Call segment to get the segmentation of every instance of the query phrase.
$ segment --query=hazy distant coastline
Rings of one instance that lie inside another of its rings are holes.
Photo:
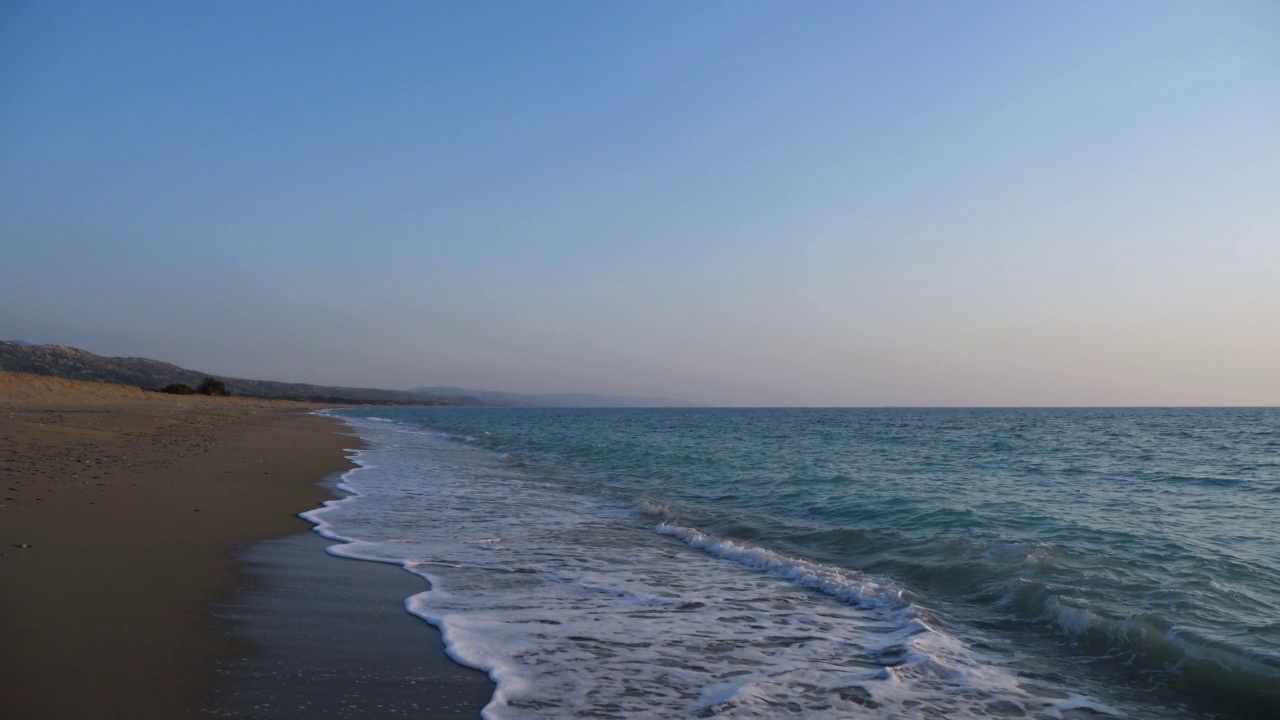
[[[107,357],[69,346],[53,344],[39,345],[21,341],[0,341],[0,370],[70,379],[133,385],[149,390],[159,390],[171,384],[181,383],[196,387],[206,376],[220,379],[233,395],[318,402],[411,405],[473,406],[492,405],[522,407],[639,408],[696,407],[693,403],[661,397],[617,396],[580,393],[530,394],[439,386],[422,387],[405,390],[332,386],[226,377],[181,367],[171,363],[142,357]]]
[[[330,403],[427,405],[465,406],[485,404],[482,400],[472,397],[434,395],[408,391],[370,388],[355,388],[227,377],[189,369],[154,359],[135,357],[106,357],[65,345],[35,345],[19,341],[0,341],[0,370],[72,379],[133,385],[150,390],[158,390],[176,382],[196,386],[206,377],[214,377],[222,381],[233,395]]]
[[[525,407],[590,408],[661,408],[698,407],[696,403],[661,397],[599,395],[588,393],[561,393],[531,394],[440,386],[414,387],[410,392],[436,396],[457,396],[477,398],[486,404]]]

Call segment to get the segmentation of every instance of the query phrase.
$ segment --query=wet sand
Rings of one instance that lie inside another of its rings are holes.
[[[317,481],[350,466],[342,450],[357,443],[337,421],[309,414],[311,406],[290,402],[161,395],[127,387],[0,373],[0,649],[0,694],[5,718],[160,718],[205,717],[217,663],[255,654],[251,645],[218,631],[209,614],[214,603],[225,599],[238,580],[232,552],[255,542],[306,532],[310,525],[294,515],[334,496]]]
[[[475,719],[495,689],[484,673],[457,665],[448,658],[438,630],[405,611],[404,599],[430,588],[426,581],[394,565],[327,556],[322,550],[332,542],[310,533],[259,543],[236,554],[245,570],[241,587],[213,613],[233,635],[258,649],[252,656],[219,663],[220,680],[206,706],[217,716],[254,720],[289,718],[430,718],[434,720]]]

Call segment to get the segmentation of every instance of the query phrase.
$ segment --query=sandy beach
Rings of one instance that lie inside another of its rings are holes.
[[[5,718],[168,718],[201,716],[216,661],[250,654],[245,644],[213,632],[208,611],[237,581],[232,551],[255,541],[304,532],[311,526],[294,515],[333,496],[316,482],[349,466],[342,450],[355,444],[338,422],[306,413],[311,407],[300,403],[148,393],[136,388],[0,373],[0,648],[0,694]]]

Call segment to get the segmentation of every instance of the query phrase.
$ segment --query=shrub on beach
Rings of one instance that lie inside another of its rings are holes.
[[[226,396],[230,395],[225,386],[221,381],[211,377],[206,377],[200,384],[196,391],[202,394],[212,396]]]
[[[196,392],[188,385],[181,383],[173,383],[162,388],[160,392],[181,395],[190,395]]]

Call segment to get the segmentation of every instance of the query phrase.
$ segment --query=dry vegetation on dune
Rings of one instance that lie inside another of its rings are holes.
[[[241,397],[226,397],[199,395],[178,396],[150,391],[134,386],[11,372],[0,370],[0,407],[29,406],[54,406],[144,403],[188,408],[193,407],[226,404],[234,406],[291,408],[306,409],[332,406],[299,401]]]
[[[55,404],[59,405],[122,402],[146,402],[156,396],[137,387],[66,379],[47,376],[0,371],[0,406]],[[173,398],[165,398],[171,403]]]

